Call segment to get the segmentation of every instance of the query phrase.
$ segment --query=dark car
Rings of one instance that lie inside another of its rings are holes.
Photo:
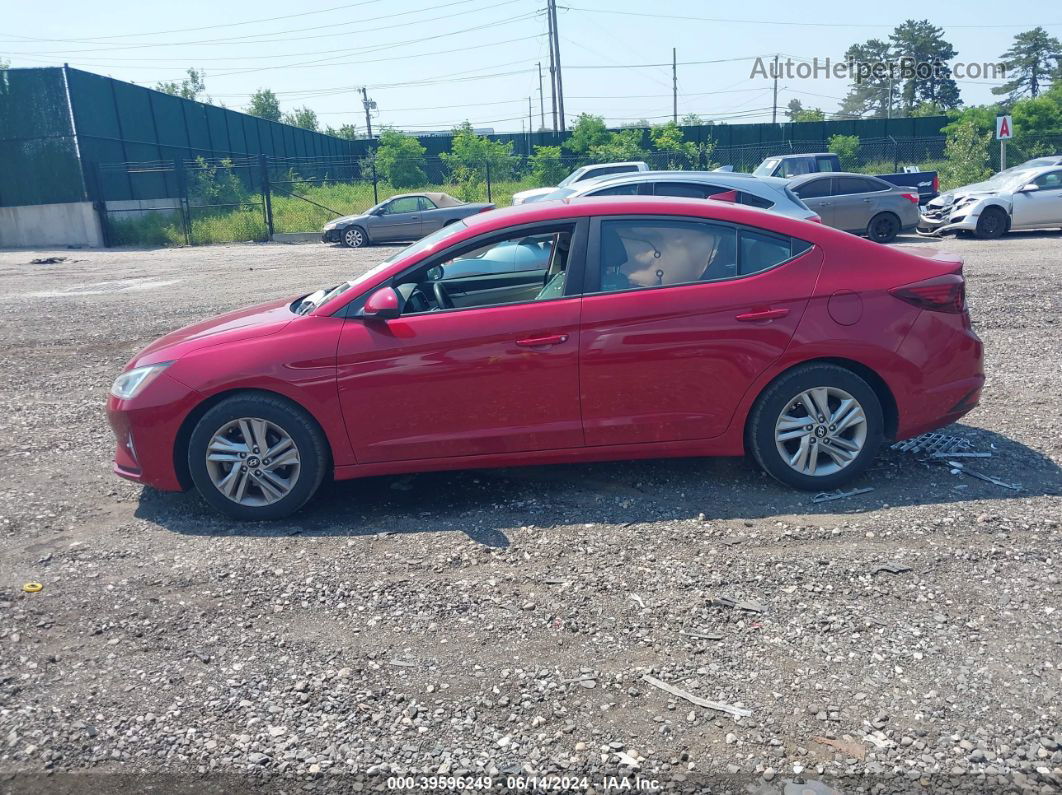
[[[791,179],[788,186],[810,209],[818,214],[823,224],[864,236],[878,243],[890,243],[900,232],[914,230],[920,221],[919,196],[913,189],[897,187],[873,176],[842,172],[838,173],[810,174]]]
[[[342,217],[325,225],[322,235],[323,242],[341,243],[348,247],[354,248],[373,243],[416,240],[456,221],[495,208],[494,203],[466,203],[442,192],[426,192],[396,195],[379,203],[362,214]]]
[[[840,157],[834,153],[811,153],[807,154],[777,155],[766,158],[753,172],[756,176],[770,176],[791,178],[807,174],[831,172],[842,172]],[[936,171],[919,171],[915,169],[897,173],[875,175],[880,179],[892,185],[917,190],[920,204],[924,204],[939,196],[939,177]]]

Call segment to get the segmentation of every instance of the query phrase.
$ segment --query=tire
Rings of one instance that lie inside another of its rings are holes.
[[[979,216],[975,232],[976,237],[983,239],[992,239],[1000,237],[1007,231],[1009,220],[1005,211],[998,207],[993,206],[984,209]]]
[[[874,242],[885,244],[892,242],[898,235],[901,229],[901,224],[897,216],[889,212],[883,212],[872,217],[867,227],[867,237]]]
[[[221,513],[239,520],[272,520],[286,517],[300,509],[317,491],[328,468],[328,443],[316,423],[301,409],[278,397],[255,394],[233,396],[222,401],[207,411],[193,429],[188,445],[188,466],[194,484],[206,502]],[[253,442],[263,438],[272,449],[279,449],[272,463]],[[281,447],[285,437],[291,442],[293,446]],[[223,486],[234,496],[222,492]]]
[[[777,379],[761,394],[751,413],[747,430],[747,445],[760,467],[780,482],[803,490],[826,491],[835,489],[856,479],[871,465],[883,442],[883,419],[880,401],[872,388],[865,380],[848,369],[833,364],[811,364],[796,368]],[[848,415],[839,413],[843,400],[851,398],[862,412],[862,421],[850,419],[848,426],[835,431],[829,421],[820,424],[817,415],[802,423],[808,412],[803,400],[820,400],[826,396],[829,411],[837,414],[837,419],[843,419]],[[797,456],[795,465],[790,462],[805,446],[808,452],[803,459]],[[849,459],[843,464],[837,459]],[[789,430],[783,416],[788,418]],[[779,442],[778,435],[786,438]]]
[[[340,240],[345,247],[352,248],[359,248],[365,246],[368,241],[365,232],[361,227],[356,226],[352,226],[345,229],[341,232]]]

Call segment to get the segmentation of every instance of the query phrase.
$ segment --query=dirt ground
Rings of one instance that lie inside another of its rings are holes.
[[[113,440],[102,410],[108,388],[127,360],[152,339],[176,327],[243,305],[330,285],[374,265],[393,249],[347,250],[320,245],[248,244],[165,250],[0,251],[0,458],[0,791],[99,789],[233,791],[248,787],[403,789],[448,789],[447,776],[515,789],[518,776],[570,775],[573,780],[522,782],[556,790],[609,791],[608,775],[703,791],[782,792],[788,781],[808,781],[798,792],[883,791],[1057,792],[1062,784],[1062,529],[1062,234],[1046,233],[944,243],[964,256],[974,323],[985,342],[987,382],[981,406],[949,431],[993,456],[968,465],[1020,488],[1018,492],[895,452],[886,453],[859,484],[873,492],[821,505],[770,480],[741,459],[651,461],[377,478],[332,485],[294,519],[272,524],[235,524],[212,513],[195,495],[156,494],[111,475]],[[699,697],[742,707],[752,714],[738,719],[670,695],[642,678],[647,674]],[[23,593],[27,580],[44,584],[40,593]]]

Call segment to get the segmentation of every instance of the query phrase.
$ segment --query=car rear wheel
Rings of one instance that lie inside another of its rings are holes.
[[[975,232],[976,237],[984,239],[998,238],[1005,233],[1008,223],[1008,219],[1005,211],[997,207],[988,207],[982,211],[978,219]]]
[[[898,218],[891,213],[880,213],[872,218],[869,223],[867,229],[867,234],[868,238],[875,242],[883,244],[891,242],[896,238],[900,231],[900,223]]]
[[[327,469],[326,442],[316,424],[301,410],[281,399],[265,395],[242,395],[225,399],[206,412],[196,425],[190,437],[188,452],[189,471],[199,492],[212,507],[233,518],[247,520],[265,520],[283,518],[300,509],[318,489]]]
[[[877,454],[883,439],[883,421],[880,403],[874,391],[866,381],[851,371],[837,365],[822,364],[800,367],[782,376],[761,395],[751,415],[748,430],[748,444],[757,462],[769,474],[781,482],[800,489],[822,491],[834,489],[853,480],[865,471]]]
[[[366,245],[366,239],[364,231],[359,227],[348,227],[342,232],[341,239],[345,247],[356,248]]]

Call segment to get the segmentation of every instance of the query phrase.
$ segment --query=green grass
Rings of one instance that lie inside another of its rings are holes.
[[[315,202],[309,202],[274,189],[271,197],[275,233],[316,232],[337,215],[349,215],[363,212],[375,204],[372,183],[329,183],[321,185],[298,184],[280,186]],[[263,212],[259,207],[216,209],[192,206],[190,236],[192,244],[200,244],[265,240],[267,235]],[[186,243],[179,216],[172,212],[158,212],[132,217],[113,214],[107,219],[112,245],[180,246]],[[486,183],[467,185],[446,183],[399,189],[381,181],[376,188],[379,202],[397,193],[418,192],[444,192],[466,201],[475,202],[487,201]],[[499,207],[509,206],[514,192],[537,186],[531,178],[493,183],[491,187],[491,200]],[[251,194],[244,201],[255,202],[259,197]]]

